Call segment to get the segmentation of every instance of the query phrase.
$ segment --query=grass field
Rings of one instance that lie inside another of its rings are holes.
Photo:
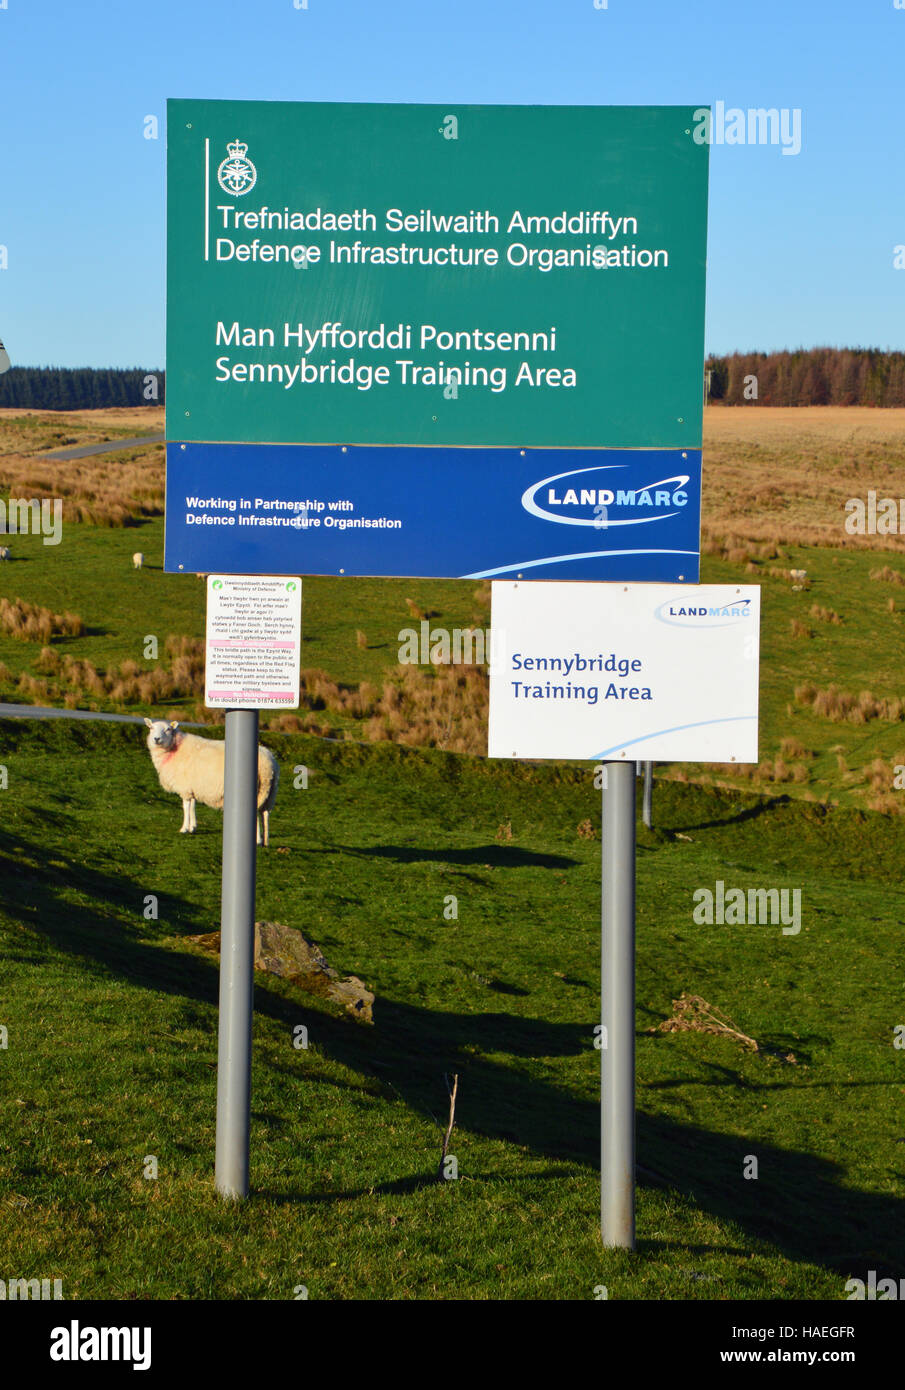
[[[612,1298],[844,1298],[844,1279],[897,1268],[905,1232],[902,1065],[891,1041],[902,1016],[901,929],[896,897],[905,832],[902,821],[668,784],[657,789],[657,832],[642,835],[638,869],[639,1258],[599,1248],[597,1151],[599,842],[577,831],[588,818],[599,832],[598,797],[587,771],[495,766],[459,755],[273,736],[285,772],[270,851],[259,856],[258,914],[305,930],[339,969],[358,974],[376,992],[373,1027],[357,1024],[276,980],[257,983],[251,1201],[238,1211],[212,1196],[217,966],[182,939],[217,926],[220,817],[202,809],[196,838],[178,837],[179,802],[162,794],[135,728],[8,723],[2,732],[10,782],[0,840],[5,1021],[10,1032],[0,1110],[0,1264],[32,1277],[63,1277],[65,1297],[289,1297],[303,1283],[312,1297],[589,1298],[602,1282]],[[691,893],[717,880],[802,887],[803,930],[694,926]],[[701,995],[762,1045],[756,1054],[726,1036],[652,1032],[682,991]],[[434,1182],[447,1105],[444,1073],[459,1073],[456,1182]],[[310,767],[308,790],[293,790],[290,768]],[[309,1050],[293,1049],[292,1028],[309,1026]],[[144,920],[146,894],[158,896],[159,921]],[[759,1159],[758,1181],[741,1176],[748,1154]],[[142,1177],[146,1155],[158,1157],[157,1181]],[[446,895],[458,897],[458,920],[443,918]]]
[[[437,627],[489,622],[485,596],[471,581],[306,579],[304,665],[312,672],[303,719],[342,742],[268,729],[283,772],[270,849],[258,855],[258,916],[302,929],[341,972],[357,974],[376,994],[372,1028],[272,977],[257,976],[251,1200],[237,1210],[212,1195],[217,965],[185,939],[218,927],[220,816],[201,807],[196,837],[179,837],[179,800],[161,792],[138,726],[0,721],[1,1023],[9,1032],[0,1056],[0,1266],[23,1277],[63,1278],[65,1298],[292,1298],[301,1284],[312,1298],[591,1298],[602,1283],[612,1298],[843,1298],[846,1278],[898,1274],[905,1235],[905,1073],[893,1030],[905,1022],[898,895],[905,836],[892,770],[905,756],[899,665],[905,561],[843,535],[841,498],[875,487],[898,496],[905,412],[709,410],[705,446],[705,580],[763,584],[761,765],[754,770],[658,768],[654,832],[638,831],[638,1255],[602,1251],[598,1236],[599,800],[589,768],[492,763],[453,749],[459,729],[480,740],[482,675],[435,695],[443,673],[420,672],[404,703],[397,636],[424,612]],[[203,585],[161,572],[160,449],[102,456],[94,471],[36,461],[35,449],[154,432],[159,411],[58,416],[0,411],[0,490],[43,477],[78,509],[135,505],[134,523],[68,520],[59,548],[17,535],[0,573],[0,598],[81,618],[85,632],[40,643],[0,632],[0,699],[197,715],[197,687],[148,703],[139,678],[178,660],[166,637],[197,643],[203,629]],[[692,893],[715,884],[802,889],[802,931],[694,924]],[[657,1031],[682,993],[702,996],[761,1046],[755,1052],[726,1034]],[[455,1182],[435,1182],[451,1072],[459,1073]],[[772,532],[741,478],[780,488]],[[296,1024],[309,1027],[308,1050],[292,1047]],[[294,789],[293,767],[309,768],[308,789]],[[793,589],[788,569],[807,569],[806,586]],[[757,1181],[742,1176],[747,1155],[759,1161]],[[158,637],[159,660],[144,658],[147,636]],[[157,1180],[142,1176],[148,1155],[158,1159]],[[144,917],[146,896],[157,897],[158,919]],[[119,697],[102,686],[117,671]],[[459,916],[443,917],[451,893]]]

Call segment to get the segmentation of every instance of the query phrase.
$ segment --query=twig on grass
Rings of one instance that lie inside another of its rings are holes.
[[[442,1144],[440,1160],[438,1166],[437,1181],[445,1181],[445,1164],[449,1142],[454,1125],[456,1100],[458,1084],[458,1074],[453,1074],[451,1087],[449,1076],[445,1074],[445,1079],[449,1096],[449,1120]]]

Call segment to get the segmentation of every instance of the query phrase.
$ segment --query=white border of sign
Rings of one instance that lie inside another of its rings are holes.
[[[489,757],[564,758],[600,761],[622,759],[749,763],[758,761],[759,586],[627,584],[498,581],[492,584],[491,618],[493,634],[490,674]]]

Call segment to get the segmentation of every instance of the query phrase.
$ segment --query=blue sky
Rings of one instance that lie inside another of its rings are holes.
[[[714,146],[712,153],[706,343],[709,351],[825,344],[905,348],[905,271],[893,269],[894,246],[905,244],[905,11],[892,0],[699,0],[609,0],[606,9],[586,0],[313,0],[296,10],[293,0],[6,0],[0,11],[0,90],[3,99],[0,244],[7,246],[8,268],[0,271],[0,334],[17,364],[163,366],[165,311],[164,280],[165,100],[174,96],[243,99],[505,103],[696,104],[801,109],[804,148],[786,157],[777,146]],[[160,117],[161,139],[143,138],[144,117]]]

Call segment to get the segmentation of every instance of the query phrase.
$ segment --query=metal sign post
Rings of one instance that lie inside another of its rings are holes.
[[[635,1240],[635,762],[605,762],[602,798],[602,911],[601,1014],[603,1029],[601,1052],[601,1232],[604,1245],[634,1249]]]
[[[296,709],[299,703],[302,581],[298,576],[254,574],[237,577],[209,574],[207,584],[205,706],[225,709],[225,745],[215,1186],[225,1198],[243,1199],[248,1195],[255,906],[259,760],[259,708]]]
[[[227,710],[226,721],[219,1012],[215,1180],[217,1190],[226,1198],[245,1199],[249,1189],[249,1151],[253,984],[258,756],[258,711]]]
[[[643,824],[649,829],[652,825],[652,797],[653,761],[648,760],[643,763],[644,782],[643,787]]]

